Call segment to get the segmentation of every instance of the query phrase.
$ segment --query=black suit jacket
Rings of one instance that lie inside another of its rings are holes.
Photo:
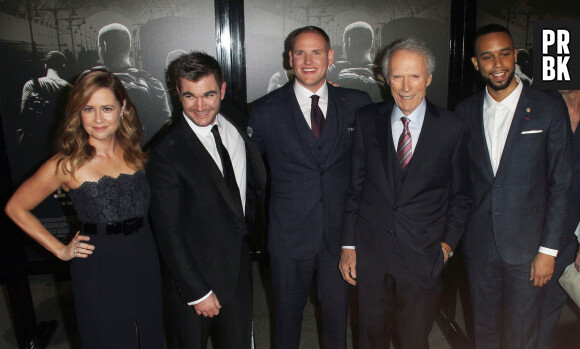
[[[419,139],[412,158],[399,183],[395,182],[394,167],[399,165],[391,129],[391,113],[395,103],[392,101],[370,105],[357,111],[355,140],[353,149],[352,178],[349,197],[344,215],[344,228],[343,245],[355,246],[357,254],[371,260],[381,261],[385,246],[394,236],[406,264],[417,283],[426,288],[431,288],[439,282],[443,264],[443,256],[440,242],[446,242],[454,249],[463,234],[470,207],[467,143],[468,136],[464,120],[454,113],[438,107],[428,102]]]
[[[276,255],[294,258],[312,258],[324,244],[332,255],[339,256],[340,250],[343,211],[350,179],[350,167],[352,143],[354,135],[354,115],[356,109],[372,102],[367,93],[352,89],[338,88],[328,84],[329,103],[324,130],[318,142],[308,125],[298,104],[293,88],[293,83],[289,83],[254,102],[249,121],[250,131],[252,139],[267,159],[270,171],[271,186],[268,245],[269,253]],[[330,128],[336,126],[334,134],[327,132]]]
[[[264,191],[266,179],[265,169],[259,152],[248,137],[245,129],[226,117],[237,128],[245,142],[248,177],[245,216],[234,200],[219,169],[212,158],[186,121],[182,117],[166,131],[151,151],[147,171],[152,191],[150,210],[162,259],[170,273],[172,285],[185,304],[203,297],[212,289],[222,304],[226,303],[236,288],[242,258],[249,261],[249,257],[241,255],[247,232],[247,224],[258,225],[265,223],[254,219],[263,216],[260,212],[263,208]]]
[[[462,101],[455,110],[467,119],[471,134],[468,147],[470,155],[471,193],[474,203],[474,208],[469,220],[464,243],[465,255],[476,255],[483,245],[483,240],[489,238],[491,229],[501,259],[510,264],[524,264],[532,261],[540,246],[559,250],[562,235],[567,228],[567,217],[572,191],[573,160],[570,123],[565,105],[562,100],[524,85],[509,132],[497,172],[494,176],[484,132],[483,119],[484,90]]]

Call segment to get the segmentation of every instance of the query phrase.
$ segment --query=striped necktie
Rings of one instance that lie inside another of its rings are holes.
[[[412,144],[411,135],[409,131],[408,125],[409,123],[409,119],[405,117],[401,117],[401,121],[403,122],[403,130],[399,139],[397,149],[397,157],[403,170],[409,163],[412,157]]]

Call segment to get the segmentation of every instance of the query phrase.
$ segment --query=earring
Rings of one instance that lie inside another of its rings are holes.
[[[123,113],[120,114],[120,119],[123,119],[124,117]]]

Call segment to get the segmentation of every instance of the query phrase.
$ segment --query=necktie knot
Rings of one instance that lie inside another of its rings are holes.
[[[212,127],[211,131],[214,136],[215,139],[216,137],[216,141],[219,136],[220,140],[221,142],[221,138],[219,132],[218,125],[216,124]]]
[[[408,128],[409,120],[407,117],[401,117],[401,120],[404,126],[404,128]]]
[[[320,96],[319,96],[315,94],[310,97],[312,100],[312,104],[313,108],[314,106],[318,106],[318,103]]]

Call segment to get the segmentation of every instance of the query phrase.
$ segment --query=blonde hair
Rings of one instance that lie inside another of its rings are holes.
[[[89,136],[83,126],[81,112],[96,91],[103,88],[110,89],[121,106],[125,100],[125,107],[115,137],[123,151],[123,157],[126,164],[135,170],[141,170],[146,160],[146,155],[142,150],[140,144],[142,129],[137,113],[127,94],[121,82],[114,74],[104,70],[93,70],[81,74],[71,90],[65,110],[65,116],[59,128],[57,163],[64,173],[69,173],[74,177],[74,172],[95,157],[95,149],[89,142]]]

